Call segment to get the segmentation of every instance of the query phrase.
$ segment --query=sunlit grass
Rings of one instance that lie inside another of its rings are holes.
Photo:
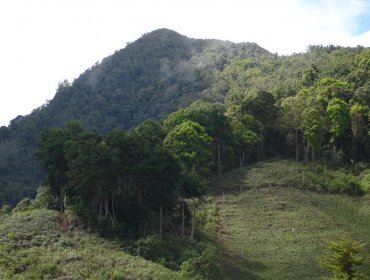
[[[225,279],[318,279],[327,273],[320,267],[320,259],[324,253],[326,243],[344,232],[350,232],[354,238],[370,243],[370,205],[368,196],[360,197],[351,197],[343,195],[311,192],[305,187],[292,185],[293,179],[305,177],[305,166],[284,161],[261,164],[254,167],[235,171],[228,175],[218,184],[219,230],[219,240],[225,252],[224,261],[224,269]],[[361,268],[363,275],[370,275],[370,262]],[[370,256],[370,249],[368,244],[364,253]]]

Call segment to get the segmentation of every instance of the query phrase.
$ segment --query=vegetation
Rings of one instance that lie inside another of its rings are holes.
[[[323,267],[333,272],[334,279],[359,279],[360,277],[356,271],[355,266],[362,265],[364,261],[364,257],[357,256],[357,255],[365,245],[355,240],[352,240],[348,234],[346,235],[340,236],[339,240],[335,242],[333,241],[328,244],[327,247],[330,251],[322,263]]]
[[[26,117],[18,116],[9,126],[0,128],[0,198],[2,219],[10,226],[10,221],[27,214],[31,215],[57,215],[40,209],[60,210],[60,224],[92,230],[109,239],[118,239],[117,248],[148,259],[173,270],[158,270],[159,275],[146,276],[117,270],[114,262],[106,272],[90,269],[81,277],[114,279],[180,277],[187,279],[277,279],[283,275],[285,279],[318,278],[324,274],[315,260],[322,252],[323,242],[342,232],[350,232],[366,242],[370,234],[368,206],[370,144],[370,86],[369,50],[362,47],[353,48],[310,46],[306,53],[281,57],[271,54],[254,44],[235,44],[221,41],[189,39],[173,31],[161,29],[148,34],[89,69],[72,83],[66,81],[59,85],[55,98]],[[5,253],[2,257],[4,277],[25,277],[29,279],[68,277],[58,262],[42,267],[28,259],[28,253],[37,260],[38,244],[32,245],[25,254],[14,240],[14,231],[8,231],[2,245]],[[326,265],[338,275],[334,259],[327,259]],[[272,158],[295,158],[294,162],[289,160],[271,161]],[[10,216],[5,202],[15,207]],[[369,268],[366,264],[361,269],[366,274]],[[41,186],[33,201],[37,184]],[[14,258],[7,255],[14,250]]]
[[[38,279],[132,279],[181,279],[180,274],[169,270],[158,264],[155,264],[138,257],[134,257],[124,252],[118,242],[111,242],[80,230],[68,231],[67,217],[59,215],[56,211],[42,209],[38,210],[31,210],[19,211],[1,217],[0,236],[0,279]],[[65,229],[59,222],[63,218]]]
[[[365,278],[370,274],[370,263],[368,257],[370,253],[369,241],[370,231],[369,220],[370,216],[369,199],[368,195],[361,197],[352,197],[336,194],[320,193],[309,191],[307,182],[302,186],[297,179],[303,176],[307,178],[302,183],[309,180],[310,167],[301,165],[291,161],[274,161],[270,162],[259,163],[250,167],[233,171],[228,174],[219,182],[214,182],[218,187],[216,199],[218,214],[218,229],[219,242],[223,253],[222,264],[224,279],[319,279],[324,276],[328,277],[333,274],[324,270],[320,263],[326,253],[326,245],[345,233],[350,233],[353,238],[367,243],[358,256],[364,258],[364,264],[355,269]]]

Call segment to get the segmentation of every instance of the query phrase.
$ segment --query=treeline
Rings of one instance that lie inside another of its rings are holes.
[[[199,196],[205,190],[209,167],[212,161],[211,156],[211,139],[205,132],[204,128],[193,122],[185,122],[177,126],[166,135],[162,127],[153,121],[145,121],[134,129],[128,131],[118,130],[104,136],[85,130],[77,123],[70,123],[63,128],[56,128],[47,130],[43,133],[37,155],[41,164],[48,173],[47,182],[53,193],[58,199],[61,212],[68,205],[91,226],[96,226],[109,223],[113,230],[123,231],[126,236],[143,236],[150,230],[160,225],[159,233],[162,239],[162,224],[166,222],[166,230],[169,225],[176,235],[185,233],[185,224],[189,219],[188,208],[185,209],[184,198]],[[184,145],[182,138],[192,136],[192,141]],[[175,220],[181,217],[182,224]],[[191,233],[193,237],[193,228]]]
[[[252,125],[262,145],[274,142],[272,147],[274,151],[265,151],[270,154],[287,155],[297,160],[312,161],[318,160],[333,164],[364,162],[368,161],[370,157],[369,125],[370,87],[370,50],[359,47],[350,49],[331,46],[327,47],[317,46],[312,46],[308,53],[279,58],[264,57],[266,58],[237,60],[226,67],[222,74],[228,85],[225,101],[227,108],[227,116],[239,121],[249,129]]]
[[[16,204],[21,198],[34,196],[37,187],[45,177],[34,156],[42,131],[49,127],[62,127],[70,120],[78,120],[85,128],[105,135],[116,129],[128,129],[147,119],[160,119],[177,110],[191,105],[196,100],[216,103],[227,120],[217,124],[215,120],[209,127],[203,118],[191,116],[191,120],[201,124],[212,138],[212,169],[217,173],[261,159],[273,157],[290,157],[308,162],[319,160],[332,164],[353,163],[369,160],[369,114],[370,96],[369,49],[361,47],[345,48],[334,46],[311,46],[306,53],[283,56],[273,55],[254,44],[237,44],[214,40],[193,40],[169,30],[158,30],[144,36],[88,70],[72,83],[64,82],[59,85],[55,98],[45,105],[35,110],[28,116],[15,118],[8,127],[0,127],[0,204]],[[190,114],[190,108],[178,111],[175,115]]]
[[[109,221],[113,228],[125,228],[125,234],[142,235],[159,224],[159,233],[162,238],[164,222],[167,230],[172,230],[175,235],[184,235],[193,210],[188,208],[183,199],[196,197],[205,193],[211,174],[220,175],[224,171],[243,166],[248,163],[277,156],[288,157],[294,154],[296,160],[314,161],[319,160],[332,164],[340,164],[368,160],[370,152],[368,125],[369,110],[368,105],[355,98],[349,83],[333,78],[324,78],[318,81],[311,80],[311,85],[302,89],[297,95],[283,98],[279,101],[270,93],[266,91],[247,92],[239,99],[232,99],[233,95],[228,96],[227,104],[198,101],[169,115],[160,123],[148,120],[129,130],[115,130],[109,134],[103,135],[85,130],[78,123],[71,123],[64,127],[48,129],[42,135],[37,155],[40,163],[48,175],[47,182],[59,200],[61,212],[64,208],[64,203],[74,207],[75,211],[90,223],[97,224]],[[195,224],[191,221],[192,228],[187,232],[193,237]],[[350,193],[354,190],[349,186],[347,190],[339,190]],[[332,187],[330,191],[340,191]]]
[[[243,166],[246,162],[264,158],[266,148],[273,144],[266,135],[256,130],[256,126],[247,127],[241,121],[228,117],[225,104],[197,101],[187,108],[179,110],[169,115],[161,123],[148,120],[129,130],[117,130],[105,135],[86,130],[78,123],[72,122],[62,128],[53,128],[45,130],[42,134],[37,155],[41,165],[47,173],[46,184],[50,186],[53,193],[58,199],[61,212],[66,204],[70,206],[90,224],[96,225],[109,222],[114,230],[124,229],[124,234],[141,236],[160,224],[159,234],[162,238],[163,224],[176,235],[194,235],[194,224],[195,198],[205,193],[212,173],[219,175],[226,170],[239,166]],[[267,116],[261,111],[260,122],[267,127],[275,115],[268,111]],[[275,101],[269,93],[260,93],[257,99],[266,99],[272,107]],[[192,199],[190,210],[184,199]]]

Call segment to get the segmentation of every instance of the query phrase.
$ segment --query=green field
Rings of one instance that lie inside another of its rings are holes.
[[[292,184],[293,179],[302,178],[306,172],[304,166],[282,161],[260,164],[251,168],[238,170],[228,174],[217,184],[218,232],[218,238],[223,251],[223,263],[224,279],[317,279],[325,275],[329,276],[320,266],[320,260],[325,251],[325,246],[328,241],[334,239],[344,232],[349,232],[354,238],[368,243],[363,252],[364,256],[370,257],[370,196],[352,197],[335,194],[316,193]],[[361,269],[364,279],[370,279],[370,258]]]

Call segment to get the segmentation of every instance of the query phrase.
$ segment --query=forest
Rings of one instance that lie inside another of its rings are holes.
[[[123,246],[136,254],[161,263],[161,256],[148,249],[154,244],[177,237],[190,237],[183,248],[194,247],[188,256],[170,257],[163,252],[162,263],[168,268],[185,271],[190,279],[218,279],[218,248],[206,237],[199,221],[204,213],[197,213],[207,195],[218,193],[215,183],[228,174],[268,160],[289,160],[309,168],[307,180],[292,183],[314,193],[337,194],[360,198],[370,190],[370,176],[368,172],[370,153],[370,49],[361,47],[351,48],[336,46],[309,46],[305,53],[282,56],[272,54],[255,44],[191,39],[169,30],[162,29],[147,34],[89,69],[73,82],[65,81],[59,85],[54,99],[26,116],[19,116],[6,127],[0,127],[0,205],[33,205],[38,203],[62,213],[71,210],[79,217],[78,225],[97,232],[104,237],[132,241]],[[21,198],[37,196],[33,202]],[[198,263],[189,261],[194,256],[198,257]]]

